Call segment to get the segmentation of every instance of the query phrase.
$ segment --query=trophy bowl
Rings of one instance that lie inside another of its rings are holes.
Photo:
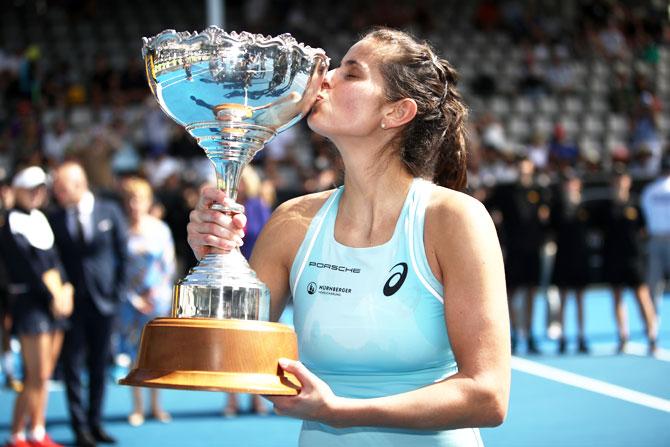
[[[235,200],[241,172],[257,152],[278,133],[297,123],[311,109],[328,69],[329,60],[324,51],[298,43],[289,33],[274,37],[248,33],[227,32],[213,25],[199,33],[164,31],[151,38],[144,38],[142,51],[149,85],[162,110],[194,137],[214,166],[218,188]],[[135,367],[119,382],[123,385],[284,395],[298,394],[299,384],[295,377],[284,373],[277,363],[280,357],[298,359],[297,339],[294,331],[286,325],[269,322],[270,296],[267,286],[258,279],[239,250],[226,253],[209,253],[174,287],[171,318],[155,318],[144,327]],[[215,204],[211,208],[231,215],[242,212],[244,207]]]

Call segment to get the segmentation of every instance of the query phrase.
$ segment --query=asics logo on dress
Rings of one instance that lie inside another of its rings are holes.
[[[384,285],[383,290],[384,295],[388,297],[394,295],[402,286],[406,279],[408,271],[408,267],[406,263],[400,262],[392,267],[389,271],[391,272],[399,267],[400,269],[391,275],[387,281]]]

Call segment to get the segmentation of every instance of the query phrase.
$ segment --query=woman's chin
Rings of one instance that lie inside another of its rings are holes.
[[[309,128],[314,132],[320,135],[325,136],[324,131],[324,127],[321,122],[318,112],[312,110],[312,111],[307,118],[307,123]]]

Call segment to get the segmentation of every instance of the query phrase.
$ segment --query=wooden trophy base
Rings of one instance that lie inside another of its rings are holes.
[[[297,395],[301,385],[294,376],[283,372],[277,362],[281,357],[298,360],[297,339],[295,332],[288,326],[279,323],[251,320],[183,318],[156,318],[148,323],[143,329],[136,367],[124,378],[120,380],[120,384],[133,386],[217,391],[273,395]]]

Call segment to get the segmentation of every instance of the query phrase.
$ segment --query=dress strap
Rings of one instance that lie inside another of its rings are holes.
[[[432,296],[442,303],[444,302],[443,293],[443,286],[434,275],[431,270],[426,258],[424,240],[425,213],[433,188],[433,184],[424,180],[416,180],[415,187],[409,212],[409,227],[408,236],[410,260],[417,277],[421,283]]]
[[[310,224],[307,235],[305,237],[294,262],[299,261],[301,256],[302,259],[294,280],[292,290],[296,290],[298,284],[307,262],[324,223],[327,219],[329,212],[333,205],[339,202],[339,197],[342,191],[341,187],[335,190],[322,206],[315,216]],[[304,246],[306,248],[303,253]]]

